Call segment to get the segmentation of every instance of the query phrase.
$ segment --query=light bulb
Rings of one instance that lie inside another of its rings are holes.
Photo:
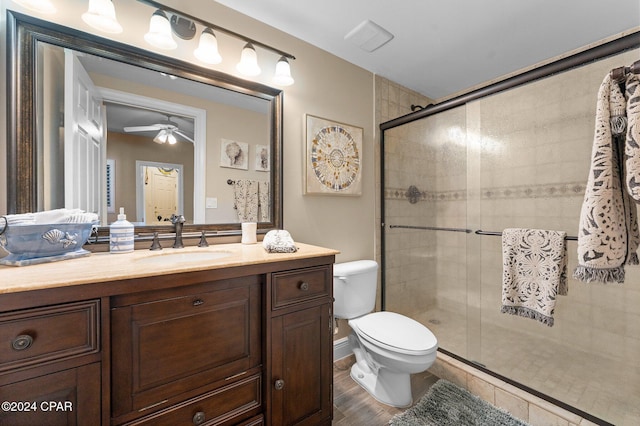
[[[144,39],[151,45],[160,49],[171,50],[177,48],[177,44],[173,38],[171,31],[171,25],[167,16],[163,11],[158,9],[153,14],[150,20],[149,31],[145,34]]]
[[[168,131],[165,129],[163,129],[158,132],[158,134],[154,137],[153,141],[159,144],[163,144],[167,142],[168,136]]]
[[[104,32],[117,34],[122,32],[123,30],[122,26],[118,23],[115,12],[115,8],[111,0],[90,0],[88,11],[83,14],[82,19],[89,25],[94,28]]]
[[[291,75],[290,65],[287,59],[283,55],[277,62],[273,80],[274,83],[281,86],[288,86],[293,84],[294,80]]]
[[[261,70],[257,62],[257,55],[255,49],[251,43],[247,43],[244,47],[241,54],[241,58],[240,62],[236,65],[236,69],[242,74],[246,76],[256,76],[260,74]]]
[[[217,40],[213,32],[210,28],[205,28],[201,34],[198,47],[194,52],[194,55],[200,60],[208,64],[217,64],[221,62],[222,58],[219,53],[218,48]]]

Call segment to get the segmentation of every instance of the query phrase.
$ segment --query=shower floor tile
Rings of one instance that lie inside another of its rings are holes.
[[[640,368],[600,354],[581,351],[556,342],[511,330],[496,324],[483,323],[480,331],[482,344],[479,353],[470,353],[466,330],[468,325],[465,311],[454,312],[441,309],[432,309],[413,317],[429,328],[437,337],[440,347],[465,358],[480,363],[495,372],[595,416],[617,425],[640,425]]]

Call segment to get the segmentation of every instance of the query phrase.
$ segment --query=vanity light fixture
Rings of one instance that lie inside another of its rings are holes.
[[[111,0],[89,0],[89,9],[82,16],[83,21],[95,29],[108,33],[117,34],[122,32],[124,30],[117,20],[114,5]]]
[[[256,47],[278,54],[279,59],[275,68],[273,83],[279,86],[287,86],[293,84],[294,80],[291,75],[290,61],[297,59],[293,55],[235,32],[208,22],[201,19],[160,3],[154,0],[137,0],[140,2],[156,8],[154,15],[157,19],[158,27],[162,26],[162,30],[152,31],[153,17],[150,26],[150,32],[145,35],[145,40],[156,47],[164,49],[175,49],[177,44],[171,35],[171,29],[179,37],[186,40],[193,38],[196,33],[191,31],[197,22],[205,28],[199,36],[198,46],[194,51],[195,57],[206,64],[219,64],[222,60],[218,50],[218,41],[214,32],[221,33],[245,42],[241,55],[240,61],[236,66],[237,71],[245,76],[256,76],[260,74],[261,70],[258,64]],[[187,38],[182,29],[187,26],[190,30]],[[162,34],[161,41],[156,39],[160,33]],[[172,15],[170,21],[167,17],[167,13]],[[180,28],[176,27],[180,22]],[[163,41],[167,41],[166,46]]]
[[[260,74],[261,70],[258,64],[257,59],[257,54],[252,44],[249,41],[244,47],[241,53],[241,57],[240,62],[236,65],[236,69],[242,74],[246,76],[256,76]]]
[[[293,84],[294,80],[291,75],[290,65],[286,57],[282,56],[276,64],[276,67],[273,79],[274,83],[281,86],[288,86]]]
[[[198,48],[194,51],[194,55],[200,60],[208,64],[218,64],[223,60],[218,50],[218,43],[212,29],[207,27],[202,32],[200,36]]]
[[[18,4],[23,7],[32,11],[49,14],[52,14],[56,12],[56,8],[53,5],[49,0],[13,0]]]
[[[171,30],[171,25],[167,16],[163,10],[158,9],[153,14],[150,20],[149,27],[149,31],[145,34],[144,39],[153,46],[165,50],[172,50],[177,48],[177,44],[172,35]]]

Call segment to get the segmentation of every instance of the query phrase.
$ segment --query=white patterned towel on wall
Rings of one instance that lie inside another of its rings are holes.
[[[503,230],[502,239],[503,265],[502,300],[501,312],[531,318],[552,327],[554,323],[554,313],[557,295],[566,295],[568,291],[567,276],[566,232],[535,229],[510,228]]]
[[[234,185],[234,206],[238,214],[238,220],[241,222],[258,222],[258,210],[259,206],[258,191],[259,186],[257,181],[249,180],[237,180]]]

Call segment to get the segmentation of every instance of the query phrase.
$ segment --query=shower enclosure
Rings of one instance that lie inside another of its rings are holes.
[[[492,90],[425,110],[382,124],[382,262],[383,309],[398,312],[420,321],[434,332],[442,350],[598,423],[622,425],[640,425],[640,266],[628,266],[624,284],[585,283],[570,279],[568,296],[557,296],[554,327],[526,318],[501,313],[502,257],[500,231],[511,227],[562,230],[576,237],[591,155],[597,92],[604,75],[614,68],[630,64],[640,57],[640,34],[636,33],[611,45],[600,47],[533,73],[511,88]],[[567,240],[569,276],[577,264],[577,241]]]

